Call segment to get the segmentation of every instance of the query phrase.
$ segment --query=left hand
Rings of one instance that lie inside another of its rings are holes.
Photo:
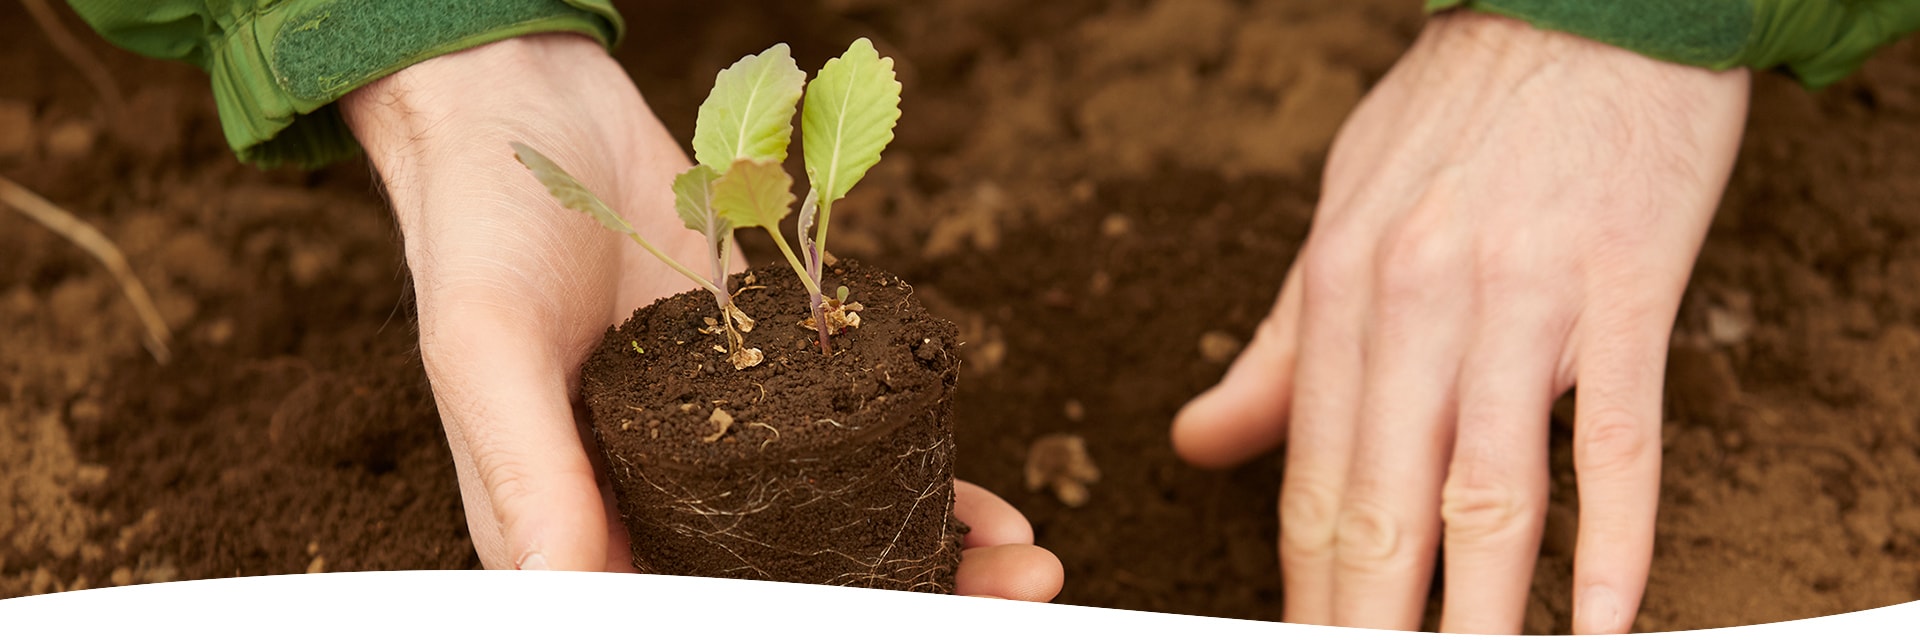
[[[627,534],[589,460],[574,410],[580,366],[609,325],[627,318],[636,307],[688,288],[680,276],[628,240],[601,228],[584,215],[562,209],[517,161],[507,143],[520,140],[547,152],[663,248],[685,263],[702,264],[704,239],[681,226],[672,209],[671,179],[692,163],[652,113],[624,71],[596,42],[576,34],[547,34],[500,41],[425,61],[361,88],[341,101],[343,113],[380,174],[401,229],[418,310],[421,352],[449,441],[476,550],[487,568],[630,571]],[[1045,601],[1059,592],[1062,569],[1051,553],[1034,546],[1028,522],[1007,503],[972,484],[956,484],[956,516],[973,527],[956,578],[961,594]]]

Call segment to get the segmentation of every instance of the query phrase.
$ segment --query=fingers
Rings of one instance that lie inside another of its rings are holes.
[[[1327,241],[1324,233],[1310,241],[1301,258],[1299,279],[1303,306],[1286,466],[1279,498],[1280,537],[1279,548],[1285,597],[1284,619],[1289,622],[1326,625],[1332,622],[1335,522],[1347,476],[1362,381],[1363,355],[1361,349],[1368,293],[1359,285],[1371,278],[1371,251],[1346,251],[1351,244]]]
[[[1653,305],[1659,308],[1618,314],[1612,326],[1583,327],[1583,334],[1597,337],[1581,345],[1574,433],[1574,459],[1580,508],[1574,571],[1574,633],[1581,634],[1628,632],[1637,611],[1651,562],[1660,478],[1661,404],[1668,333],[1673,311],[1670,305]]]
[[[955,517],[970,528],[963,543],[966,548],[985,547],[1013,544],[1032,544],[1033,532],[1028,520],[1012,505],[986,489],[964,480],[955,480]]]
[[[1432,226],[1446,224],[1445,210],[1424,210],[1408,216],[1399,231],[1389,237],[1377,267],[1376,289],[1379,293],[1370,312],[1364,380],[1345,491],[1335,527],[1332,623],[1342,626],[1418,630],[1424,610],[1440,531],[1438,501],[1453,428],[1455,383],[1462,351],[1468,299],[1448,284],[1464,270],[1466,244]]]
[[[1060,562],[1050,551],[1028,544],[1005,544],[996,546],[970,548],[962,551],[962,560],[955,577],[955,593],[959,595],[978,596],[1038,602],[1050,601],[1062,588],[1064,572]]]
[[[1564,325],[1554,321],[1545,309],[1530,309],[1517,302],[1482,307],[1490,315],[1464,366],[1459,387],[1460,405],[1452,459],[1439,506],[1444,529],[1445,594],[1440,630],[1447,633],[1516,634],[1521,632],[1548,500],[1547,419],[1554,396],[1555,361],[1564,341]]]
[[[607,568],[609,526],[593,471],[575,428],[563,371],[558,361],[503,324],[488,323],[478,311],[463,318],[464,323],[441,327],[423,337],[423,355],[452,448],[472,536],[485,567],[499,569],[601,570]]]
[[[1254,337],[1218,384],[1189,402],[1175,418],[1171,434],[1175,450],[1187,463],[1206,468],[1223,468],[1237,465],[1277,447],[1285,438],[1298,341],[1298,330],[1302,296],[1296,269],[1289,273],[1273,310],[1261,324]]]
[[[1052,553],[1032,545],[1033,533],[1028,521],[1013,506],[986,489],[962,480],[955,480],[955,517],[971,528],[963,544],[962,561],[956,575],[956,594],[1042,602],[1051,600],[1061,589],[1064,577],[1062,565]]]

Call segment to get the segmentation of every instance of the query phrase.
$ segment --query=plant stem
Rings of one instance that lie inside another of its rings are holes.
[[[723,234],[717,241],[709,236],[709,245],[713,246],[716,250],[710,253],[714,276],[714,281],[720,284],[719,290],[715,292],[716,301],[723,315],[726,315],[727,307],[731,305],[731,294],[726,287],[727,281],[727,265],[730,249],[731,233]]]
[[[724,295],[724,290],[716,286],[710,281],[694,272],[670,257],[635,232],[628,234],[628,236],[654,256],[683,275],[691,279],[700,286],[717,295]]]
[[[823,268],[823,262],[826,251],[825,241],[830,221],[832,202],[830,198],[824,198],[818,205],[818,223],[814,242],[815,252],[813,266],[817,277]]]
[[[783,238],[775,227],[761,227],[767,230],[789,263],[811,295],[820,296],[820,290],[818,285],[809,274],[807,270],[796,256],[790,246]]]
[[[809,247],[808,263],[809,271],[816,281],[823,282],[825,246],[826,223],[830,214],[831,201],[822,201],[817,206],[817,220],[819,224],[813,241]],[[830,334],[827,328],[823,306],[823,294],[816,290],[810,293],[811,311],[816,324],[823,355],[831,356]]]

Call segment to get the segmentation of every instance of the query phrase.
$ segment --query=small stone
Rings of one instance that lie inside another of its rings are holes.
[[[93,124],[78,120],[70,120],[54,126],[47,134],[45,143],[48,155],[54,159],[67,160],[83,157],[92,151],[98,136],[98,129]]]
[[[216,347],[225,345],[232,339],[235,329],[233,319],[224,317],[213,320],[206,326],[204,335],[207,342]]]
[[[1238,355],[1244,345],[1240,339],[1224,331],[1215,330],[1207,332],[1200,337],[1199,344],[1199,352],[1206,361],[1216,364],[1224,364],[1229,362]]]
[[[106,483],[109,472],[107,466],[96,464],[80,464],[75,469],[74,482],[77,487],[88,489],[100,487]]]
[[[1095,184],[1090,180],[1083,179],[1070,187],[1069,196],[1075,203],[1084,204],[1091,202],[1097,194]]]
[[[1088,290],[1094,296],[1103,296],[1111,290],[1112,286],[1112,276],[1105,271],[1096,271],[1090,279]]]
[[[1126,216],[1118,213],[1109,215],[1101,221],[1101,233],[1108,238],[1115,238],[1126,235],[1132,231],[1132,221]]]
[[[1065,402],[1063,409],[1063,413],[1067,420],[1074,422],[1081,422],[1085,417],[1085,409],[1082,403],[1076,399],[1070,399]]]
[[[1729,290],[1718,293],[1718,303],[1708,307],[1706,314],[1707,334],[1710,340],[1719,345],[1730,345],[1743,342],[1750,333],[1755,323],[1751,295],[1745,292]]]
[[[73,424],[78,425],[90,426],[98,423],[104,414],[102,407],[98,401],[88,397],[84,397],[77,400],[69,407],[68,418]]]
[[[310,562],[306,568],[305,574],[313,574],[324,573],[326,570],[326,564],[323,556],[315,556]]]
[[[306,552],[310,555],[317,555],[319,551],[319,546],[317,541],[310,541],[306,548]]]
[[[133,572],[129,567],[121,566],[112,570],[109,579],[110,583],[114,586],[127,586],[133,584]]]

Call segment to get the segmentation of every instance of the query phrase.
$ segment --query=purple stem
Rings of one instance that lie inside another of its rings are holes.
[[[809,291],[812,317],[815,321],[822,352],[826,356],[832,356],[830,336],[822,307],[824,301],[823,294],[818,291]],[[821,275],[823,270],[822,254],[815,245],[803,237],[803,250],[807,264],[808,274],[818,288],[824,285]]]

